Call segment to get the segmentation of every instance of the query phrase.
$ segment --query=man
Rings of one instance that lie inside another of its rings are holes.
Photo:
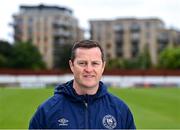
[[[100,80],[102,76],[105,66],[104,54],[102,49],[98,42],[90,40],[85,40],[75,43],[72,49],[71,59],[69,61],[70,68],[74,75],[74,79],[64,84],[60,85],[55,88],[54,96],[42,104],[38,109],[33,117],[30,122],[29,129],[135,129],[133,117],[129,109],[125,103],[116,97],[110,94],[106,89],[106,87]]]

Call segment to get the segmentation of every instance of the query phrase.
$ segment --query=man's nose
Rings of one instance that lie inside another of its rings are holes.
[[[87,64],[85,68],[85,71],[90,72],[93,70],[93,66],[91,64]]]

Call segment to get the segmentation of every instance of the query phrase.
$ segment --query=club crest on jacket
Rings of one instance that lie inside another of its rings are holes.
[[[112,129],[116,127],[117,123],[116,118],[115,120],[114,116],[110,115],[106,115],[105,117],[104,115],[102,122],[105,128]]]

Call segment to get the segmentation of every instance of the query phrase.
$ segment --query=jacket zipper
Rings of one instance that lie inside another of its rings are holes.
[[[85,109],[85,129],[88,129],[88,125],[89,127],[88,122],[88,103],[84,101]]]

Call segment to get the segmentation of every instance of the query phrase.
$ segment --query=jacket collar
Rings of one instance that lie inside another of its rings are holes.
[[[62,94],[66,96],[66,97],[72,101],[78,101],[83,102],[85,101],[89,103],[90,102],[100,98],[104,96],[105,94],[106,96],[107,91],[107,87],[103,84],[104,83],[100,81],[99,83],[99,87],[97,93],[94,95],[78,95],[73,87],[73,80],[70,81],[64,84],[60,85],[58,85],[55,89],[54,95],[55,94]]]

